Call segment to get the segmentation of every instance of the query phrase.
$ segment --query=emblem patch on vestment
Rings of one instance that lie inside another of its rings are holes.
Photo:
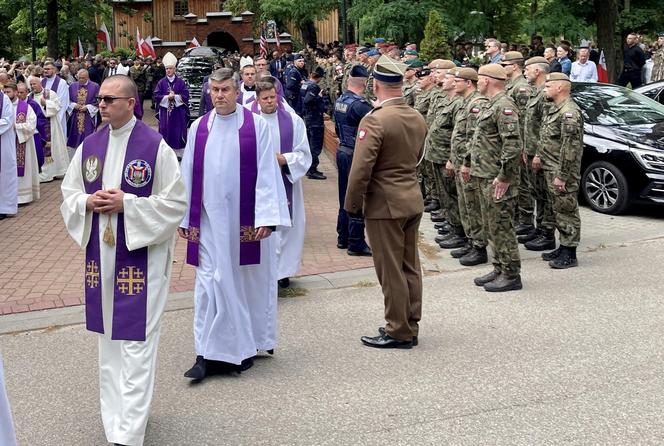
[[[99,159],[96,156],[92,155],[87,157],[84,164],[85,170],[84,174],[86,182],[91,183],[97,179],[101,173],[101,167]]]
[[[366,129],[363,128],[359,130],[358,134],[358,138],[359,140],[363,140],[366,136],[367,132]]]
[[[150,165],[144,160],[137,159],[129,162],[126,167],[124,173],[124,180],[131,186],[137,188],[145,186],[150,182],[152,175],[152,170]]]

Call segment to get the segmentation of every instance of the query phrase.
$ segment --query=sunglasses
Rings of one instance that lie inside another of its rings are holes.
[[[105,96],[96,96],[95,99],[99,104],[102,101],[109,105],[115,103],[113,102],[119,99],[130,99],[133,97],[125,97]]]

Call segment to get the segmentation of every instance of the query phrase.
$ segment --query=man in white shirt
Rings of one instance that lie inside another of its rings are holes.
[[[575,62],[572,63],[570,78],[573,82],[598,82],[597,68],[595,63],[589,60],[589,48],[580,48],[577,54],[578,58]]]

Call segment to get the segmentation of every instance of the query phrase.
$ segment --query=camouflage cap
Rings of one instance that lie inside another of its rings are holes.
[[[455,73],[455,77],[461,79],[468,80],[476,82],[478,81],[478,75],[477,71],[472,68],[458,68]]]
[[[552,81],[564,81],[571,82],[571,81],[567,75],[563,73],[559,72],[555,72],[551,73],[546,76],[546,80],[547,82]]]
[[[548,66],[549,62],[543,57],[539,56],[529,58],[525,63],[525,67],[533,64],[547,64]]]
[[[435,59],[429,63],[428,68],[433,69],[449,69],[454,68],[457,66],[453,62],[449,60],[439,59]]]
[[[486,76],[495,79],[505,81],[507,77],[505,70],[501,65],[493,63],[495,64],[489,64],[481,66],[478,71],[478,76]]]
[[[507,51],[502,57],[501,64],[511,64],[525,60],[524,59],[524,57],[522,53],[517,51]]]

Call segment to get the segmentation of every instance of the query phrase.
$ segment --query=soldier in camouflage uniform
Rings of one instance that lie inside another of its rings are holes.
[[[418,82],[417,73],[423,68],[423,63],[416,59],[405,63],[408,67],[406,73],[404,77],[404,82],[402,88],[402,93],[405,101],[407,105],[414,107],[415,103],[415,96]]]
[[[537,155],[541,161],[541,167],[544,171],[560,238],[559,248],[542,256],[544,260],[549,260],[549,265],[555,269],[563,269],[577,266],[576,249],[580,240],[581,223],[579,214],[578,199],[583,142],[583,121],[580,109],[570,97],[571,81],[564,73],[551,73],[546,77],[545,94],[553,103],[544,117],[541,129]]]
[[[376,63],[381,55],[376,49],[371,49],[367,54],[368,56],[367,61],[368,65],[366,67],[369,74],[365,95],[366,100],[371,103],[376,100],[373,90],[373,70]]]
[[[528,101],[523,117],[524,139],[524,160],[531,190],[531,196],[535,199],[536,207],[536,226],[532,232],[518,236],[518,241],[525,244],[526,249],[538,251],[555,248],[555,223],[544,172],[540,169],[533,169],[533,162],[538,149],[542,121],[552,103],[547,100],[543,90],[546,76],[551,68],[544,57],[534,57],[527,60],[525,64],[526,76],[532,87],[532,94]]]
[[[414,108],[426,119],[430,103],[430,100],[433,93],[434,81],[430,70],[427,68],[417,73],[417,85]],[[432,200],[433,181],[432,174],[429,168],[429,164],[424,158],[418,167],[418,176],[422,190],[425,206],[429,206]]]
[[[464,98],[463,106],[456,115],[452,136],[451,153],[457,187],[460,216],[468,241],[466,245],[451,252],[452,257],[458,258],[460,263],[465,266],[472,266],[488,262],[487,244],[482,217],[479,190],[479,184],[478,179],[470,176],[470,158],[468,148],[477,124],[477,119],[482,109],[488,104],[488,99],[480,94],[477,90],[478,73],[473,68],[462,68],[455,71],[455,89],[458,95]]]
[[[142,103],[145,98],[147,90],[146,88],[147,84],[146,71],[141,60],[136,59],[132,65],[129,70],[129,75],[136,84],[142,108]]]
[[[478,72],[478,91],[490,100],[480,114],[470,147],[471,163],[471,176],[478,178],[481,194],[481,204],[487,237],[492,248],[494,271],[475,279],[475,285],[483,286],[486,291],[498,292],[522,289],[520,273],[520,258],[514,225],[514,217],[515,203],[518,195],[519,171],[522,144],[519,125],[518,112],[515,103],[505,94],[505,83],[507,76],[503,67],[497,63],[481,66]]]
[[[341,93],[347,90],[348,77],[352,68],[357,62],[356,58],[356,54],[357,46],[353,45],[347,45],[344,51],[344,56],[343,75],[341,89]]]
[[[467,241],[459,213],[459,208],[454,168],[451,159],[451,143],[455,117],[463,104],[463,97],[457,94],[454,86],[456,67],[447,70],[444,80],[442,89],[449,96],[446,104],[438,108],[428,136],[431,141],[431,149],[436,151],[443,161],[442,169],[434,173],[439,188],[441,204],[449,224],[443,231],[447,230],[447,234],[437,236],[436,241],[442,249],[451,249],[463,247]]]
[[[501,63],[505,69],[508,77],[506,84],[506,93],[515,103],[519,111],[519,116],[523,118],[527,103],[530,97],[532,90],[529,85],[523,74],[524,60],[523,53],[516,51],[509,51],[504,54]],[[517,226],[516,231],[517,235],[528,233],[533,231],[534,227],[534,202],[530,190],[529,178],[522,159],[520,166],[520,185],[519,185]],[[522,141],[524,136],[522,132]]]

